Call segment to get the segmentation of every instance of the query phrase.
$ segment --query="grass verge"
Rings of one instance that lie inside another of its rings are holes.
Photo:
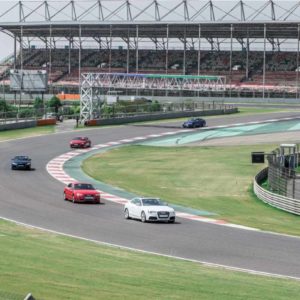
[[[12,130],[0,131],[0,141],[12,139],[22,138],[26,137],[30,137],[47,134],[52,133],[54,133],[55,128],[52,124],[51,126],[42,126],[30,128],[20,129]]]
[[[272,278],[206,267],[200,264],[147,254],[143,254],[131,251],[96,244],[61,236],[23,227],[0,220],[0,248],[1,252],[0,261],[0,298],[8,300],[24,299],[25,295],[30,292],[37,299],[144,299],[217,299],[227,300],[241,299],[297,299],[300,292],[299,282],[293,280]]]
[[[221,147],[156,147],[135,145],[117,148],[109,152],[102,153],[89,158],[83,162],[83,170],[89,175],[98,180],[144,196],[156,196],[175,204],[216,213],[216,217],[232,223],[241,224],[266,230],[295,235],[300,235],[300,217],[281,211],[261,202],[252,192],[253,177],[265,166],[251,163],[251,151],[269,151],[275,149],[277,145],[233,146]]]

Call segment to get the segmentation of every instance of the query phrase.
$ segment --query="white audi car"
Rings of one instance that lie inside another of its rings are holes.
[[[170,207],[157,198],[145,198],[137,197],[128,202],[124,207],[124,215],[127,220],[131,218],[135,219],[139,219],[143,222],[152,221],[163,221],[171,223],[175,223],[175,213],[174,209]]]

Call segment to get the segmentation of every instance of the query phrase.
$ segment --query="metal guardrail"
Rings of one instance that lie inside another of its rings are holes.
[[[268,168],[265,168],[256,175],[254,179],[254,192],[259,199],[268,204],[279,209],[295,214],[300,215],[300,200],[288,197],[273,193],[263,188],[261,185],[268,177]]]

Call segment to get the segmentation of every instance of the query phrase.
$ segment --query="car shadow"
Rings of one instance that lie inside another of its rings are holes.
[[[25,172],[34,171],[37,169],[35,168],[32,168],[28,169],[10,169],[13,171],[20,171],[23,172],[21,171]]]
[[[73,203],[72,201],[66,200],[67,201],[73,204],[84,205],[101,205],[101,206],[106,204],[102,202],[100,203],[86,202],[77,202]]]
[[[178,225],[182,223],[176,221],[172,223],[168,222],[160,221],[161,222],[155,221],[157,222],[148,222],[146,223],[153,224],[158,224],[156,225],[161,224],[170,225],[174,226],[172,225]]]
[[[155,225],[153,224],[157,225],[161,224],[170,225],[177,225],[181,224],[181,222],[176,221],[173,223],[162,221],[148,221],[143,224],[151,224]],[[143,223],[142,221],[138,219],[134,219],[130,218],[131,219],[123,219],[126,221],[138,222]]]

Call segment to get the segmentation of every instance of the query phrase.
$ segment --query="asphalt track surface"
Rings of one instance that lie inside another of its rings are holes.
[[[255,231],[244,230],[178,218],[175,224],[142,223],[134,220],[124,220],[122,206],[108,201],[101,205],[81,205],[63,201],[63,184],[52,178],[46,171],[46,165],[52,158],[69,151],[68,143],[71,138],[79,133],[67,132],[58,134],[8,141],[0,143],[0,217],[9,219],[39,227],[97,241],[168,255],[205,262],[250,270],[300,278],[300,238]],[[104,143],[129,138],[170,131],[170,127],[179,128],[182,123],[175,122],[152,125],[131,125],[81,131],[80,135],[88,135],[95,144]],[[286,117],[299,117],[299,112],[238,117],[234,116],[219,117],[209,119],[208,126],[213,126]],[[34,171],[10,171],[10,159],[17,154],[29,155],[32,159]]]

